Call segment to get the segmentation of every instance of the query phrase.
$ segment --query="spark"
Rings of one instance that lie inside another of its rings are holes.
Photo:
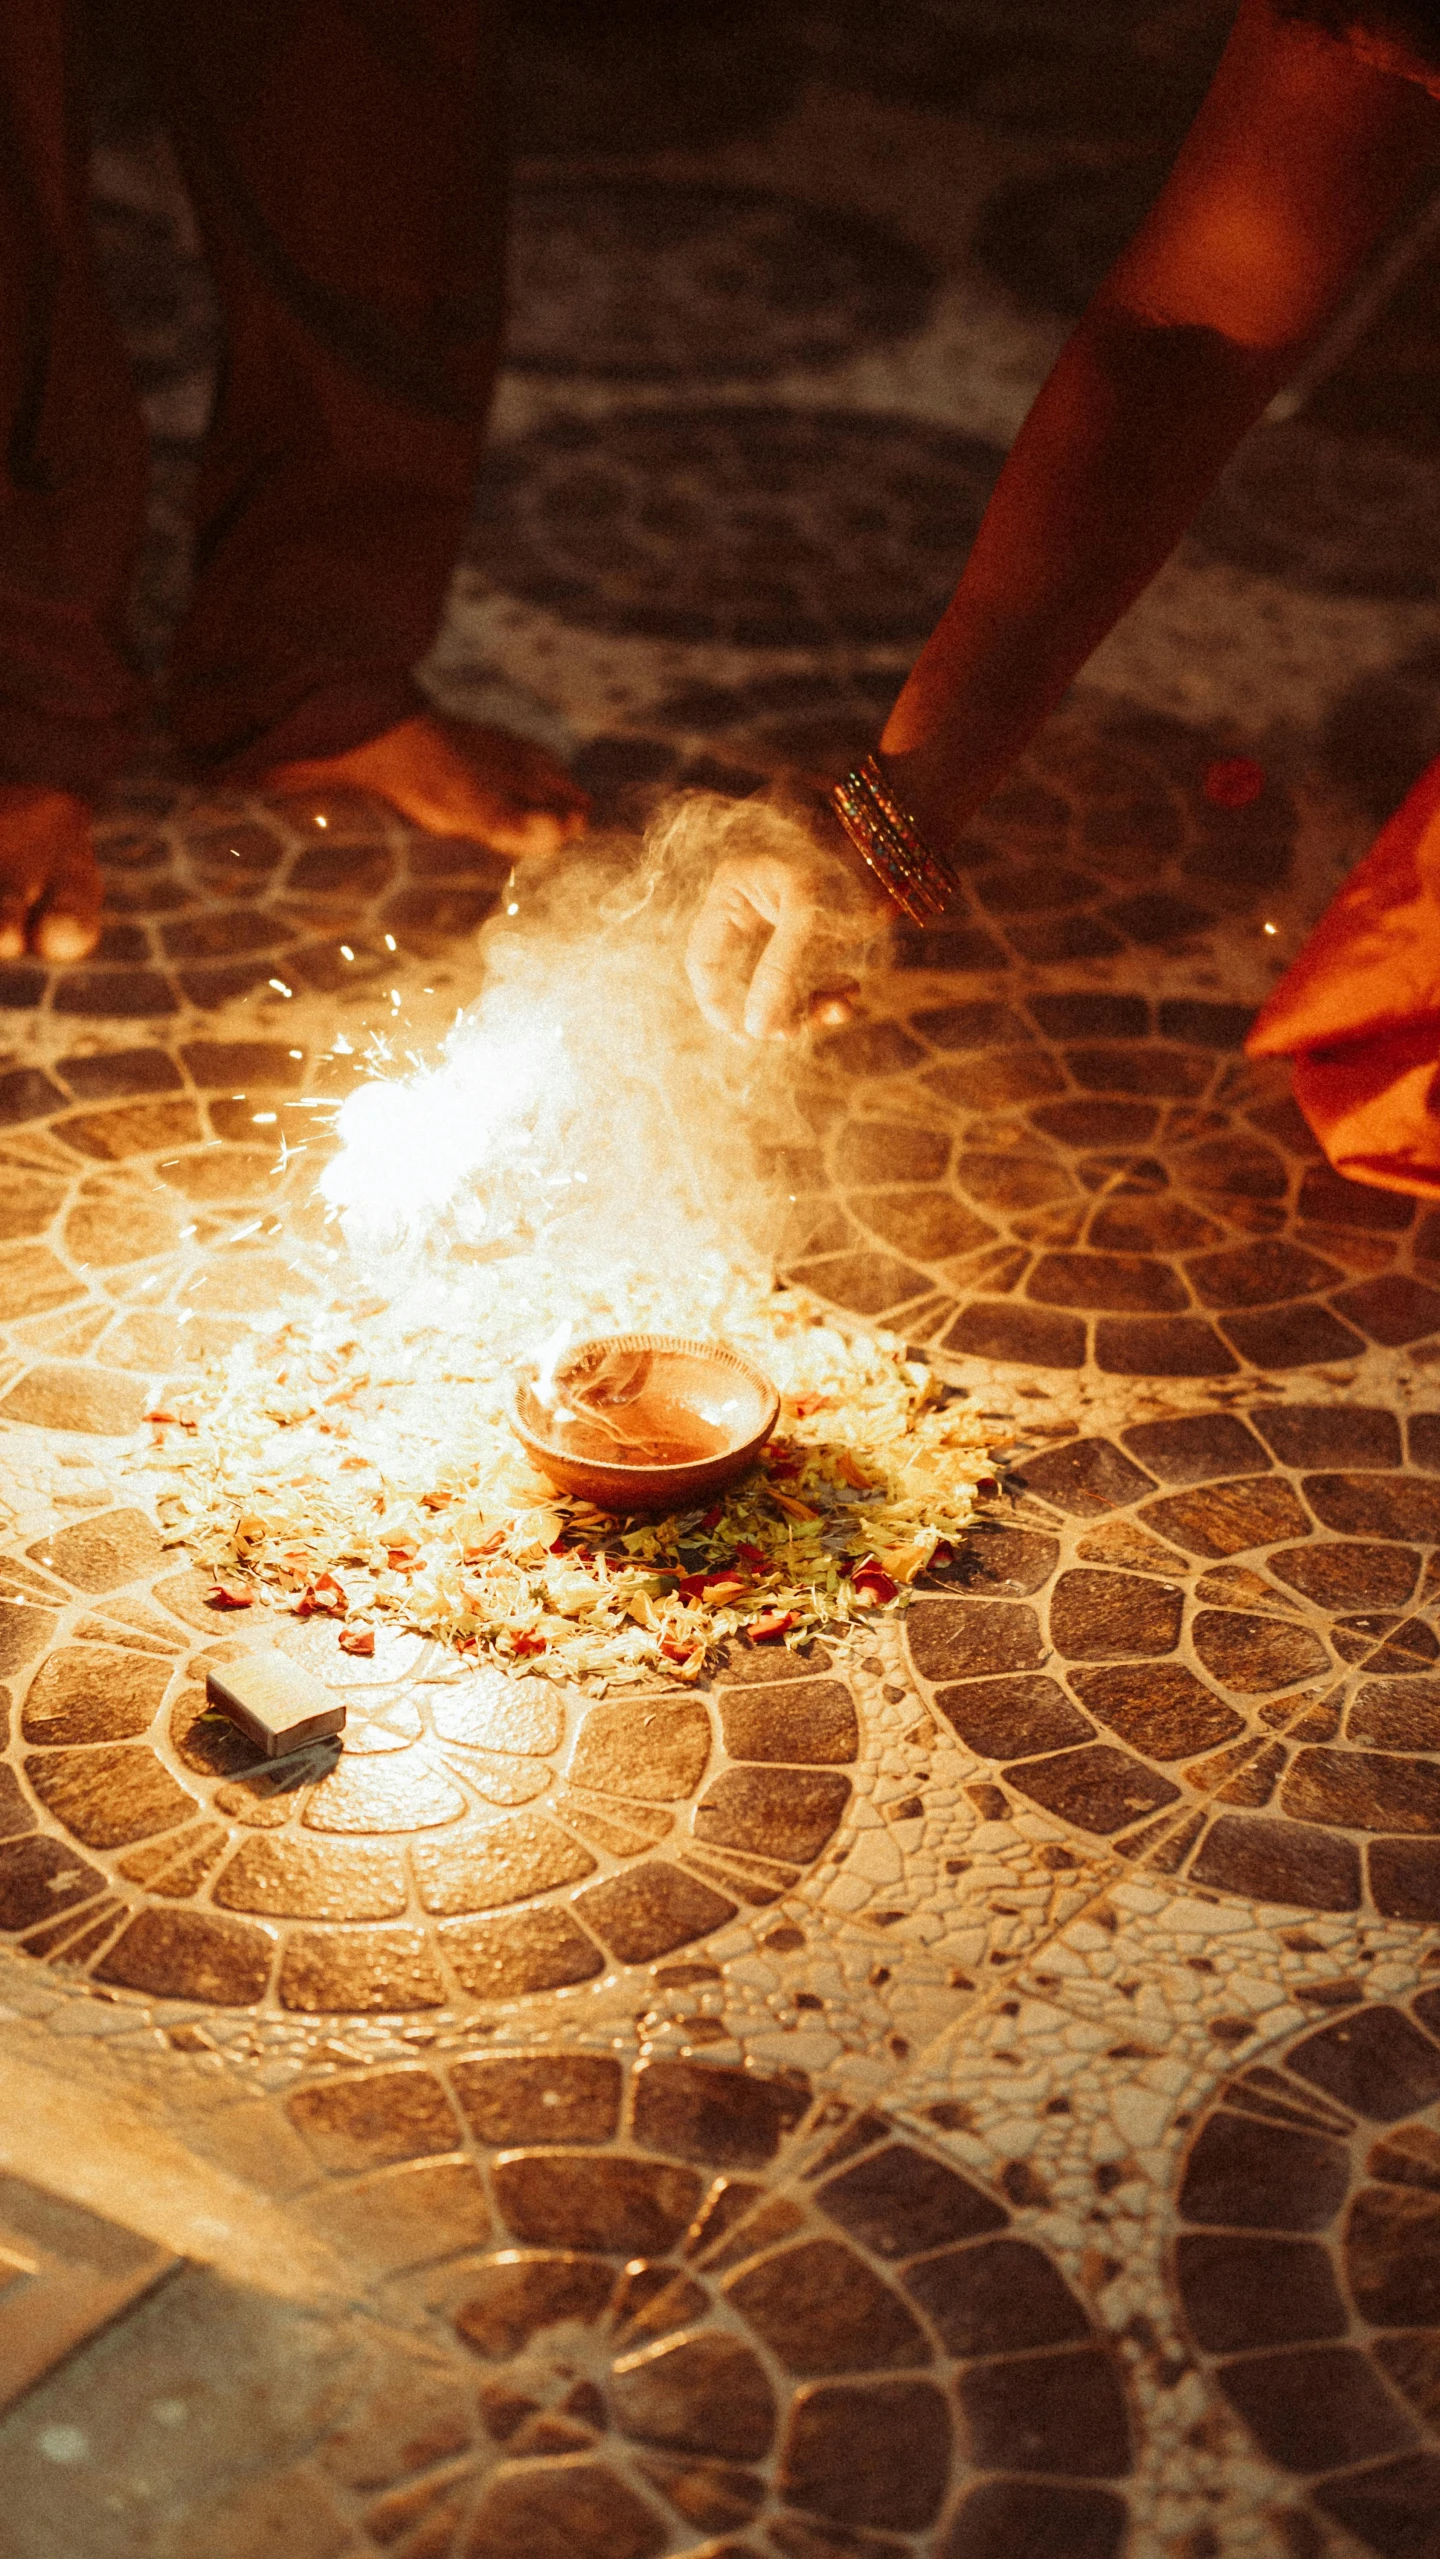
[[[1278,929],[1275,923],[1268,921],[1264,923],[1263,929],[1266,934],[1272,936],[1276,935]]]
[[[392,954],[396,952],[397,948],[397,944],[394,936],[387,932],[384,937],[385,943],[387,948]]]
[[[343,944],[339,946],[342,955],[347,962],[353,962],[356,954],[351,946]]]
[[[253,1124],[260,1125],[272,1125],[276,1123],[278,1115],[274,1110],[264,1112],[258,1112],[252,1115]]]
[[[303,1051],[299,1049],[292,1049],[287,1053],[292,1059],[299,1060],[303,1059]]]
[[[371,1077],[342,1101],[334,1122],[342,1147],[320,1176],[320,1193],[364,1233],[405,1232],[444,1211],[462,1188],[472,1182],[505,1137],[515,1144],[521,1115],[541,1087],[550,1043],[532,1033],[528,1039],[473,1035],[459,1042],[435,1069],[401,1078]]]
[[[289,998],[293,996],[293,990],[277,977],[271,977],[268,981],[269,986],[284,997]]]
[[[328,826],[328,821],[327,817],[320,813],[316,813],[315,818],[315,822],[318,828],[324,831]]]

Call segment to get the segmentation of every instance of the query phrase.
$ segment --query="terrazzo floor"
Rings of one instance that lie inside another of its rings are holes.
[[[145,1506],[146,1421],[305,1282],[308,1103],[344,1090],[367,1028],[447,1018],[480,984],[473,942],[507,875],[482,849],[419,836],[375,804],[204,797],[155,748],[103,814],[106,937],[84,968],[0,967],[0,1671],[9,1683],[0,1789],[0,2538],[21,2559],[1087,2559],[1435,2559],[1440,2517],[1440,1214],[1330,1173],[1274,1070],[1243,1061],[1247,1019],[1376,822],[1439,743],[1435,261],[1422,256],[1357,349],[1290,420],[1257,430],[1184,547],[972,830],[964,912],[910,939],[809,1069],[788,1262],[823,1301],[899,1332],[994,1421],[1003,1486],[906,1618],[794,1657],[739,1644],[698,1690],[604,1696],[468,1669],[403,1633],[347,1659],[324,1622],[266,1630],[347,1692],[347,1735],[273,1771],[199,1721],[205,1664],[241,1647]],[[894,19],[850,0],[686,13],[547,5],[522,13],[514,339],[470,549],[426,677],[440,701],[550,738],[616,819],[678,780],[740,790],[789,765],[838,770],[869,739],[948,588],[1006,445],[1073,313],[1155,188],[1225,30],[1209,0],[931,0]],[[156,437],[152,534],[135,603],[136,648],[157,666],[184,586],[183,506],[217,333],[165,152],[123,90],[106,103],[94,167],[99,234]]]

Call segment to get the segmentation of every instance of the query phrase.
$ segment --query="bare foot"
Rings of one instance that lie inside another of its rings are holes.
[[[362,745],[335,757],[278,764],[262,776],[261,788],[287,796],[349,787],[377,794],[430,833],[474,838],[501,853],[518,858],[551,854],[584,830],[591,802],[555,759],[539,743],[498,728],[474,725],[435,712],[414,716]]]
[[[31,786],[0,784],[0,959],[15,959],[27,951],[51,963],[77,962],[94,948],[99,935],[103,885],[93,850],[90,808],[79,797],[64,791]]]

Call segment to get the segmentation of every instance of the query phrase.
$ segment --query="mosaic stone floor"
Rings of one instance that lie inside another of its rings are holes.
[[[791,1269],[850,1320],[884,1321],[994,1421],[1002,1490],[906,1619],[798,1657],[737,1645],[700,1688],[610,1697],[472,1669],[401,1633],[351,1659],[321,1622],[245,1622],[347,1691],[346,1735],[272,1769],[202,1713],[205,1665],[242,1647],[151,1516],[146,1415],[332,1268],[311,1211],[316,1103],[346,1090],[367,1029],[440,1027],[480,984],[473,940],[507,875],[480,847],[427,840],[363,799],[285,805],[197,793],[157,739],[103,816],[107,933],[84,968],[0,967],[0,2085],[0,2490],[17,2559],[862,2559],[1436,2559],[1440,2528],[1440,1214],[1332,1175],[1275,1073],[1243,1061],[1247,1019],[1373,825],[1440,741],[1436,712],[1433,260],[1420,259],[1360,346],[1289,423],[1257,432],[1176,559],[972,830],[964,911],[903,943],[856,1024],[818,1045],[802,1093],[811,1137],[783,1159]],[[1223,7],[922,0],[898,21],[844,0],[694,14],[554,1],[521,14],[515,337],[471,544],[426,680],[449,705],[514,718],[567,750],[607,819],[632,820],[675,781],[741,790],[782,769],[837,770],[883,718],[1065,324],[1157,185],[1225,28]],[[192,231],[163,151],[123,84],[107,99],[95,169],[98,234],[156,439],[151,536],[133,608],[137,650],[157,667],[185,582],[184,502],[218,338]],[[1224,767],[1242,755],[1261,786],[1237,807]]]

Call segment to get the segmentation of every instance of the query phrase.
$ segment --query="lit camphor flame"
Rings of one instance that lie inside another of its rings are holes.
[[[558,1399],[557,1374],[560,1362],[575,1332],[574,1318],[566,1316],[562,1318],[535,1354],[536,1372],[533,1391],[537,1402],[548,1410],[554,1407]]]

